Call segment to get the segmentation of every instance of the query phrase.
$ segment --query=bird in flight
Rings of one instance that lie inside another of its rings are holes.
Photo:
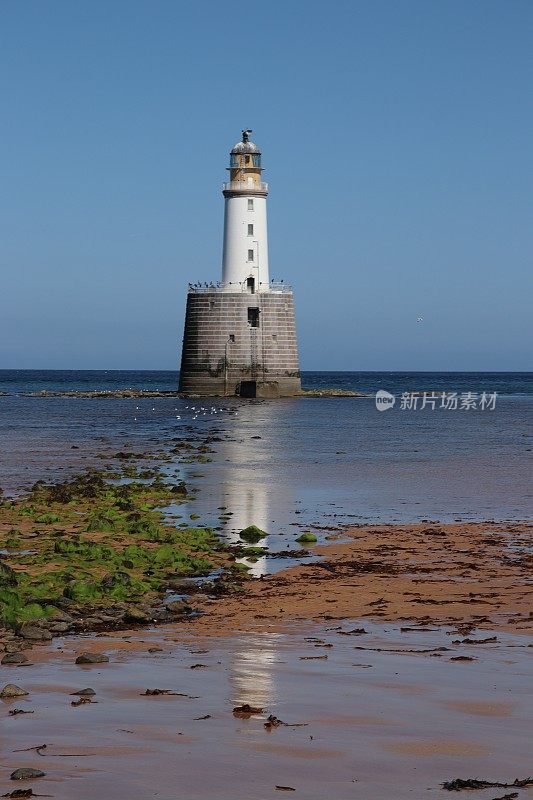
[[[423,322],[424,317],[417,317],[417,323],[419,323]]]

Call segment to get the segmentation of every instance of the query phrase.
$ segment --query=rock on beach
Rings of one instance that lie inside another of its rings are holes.
[[[19,697],[26,696],[30,693],[18,686],[14,684],[6,684],[0,693],[0,698],[14,698]]]
[[[47,774],[43,771],[38,769],[32,768],[19,768],[12,772],[10,776],[11,780],[25,780],[38,778],[43,777]]]
[[[109,657],[102,653],[96,653],[86,652],[81,654],[76,658],[75,663],[79,665],[94,664],[106,663],[109,662]]]

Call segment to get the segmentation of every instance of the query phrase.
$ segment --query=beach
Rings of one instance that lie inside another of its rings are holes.
[[[38,601],[49,616],[6,625],[1,637],[2,655],[17,653],[28,659],[1,665],[2,683],[19,685],[27,694],[0,700],[4,738],[1,773],[5,793],[21,789],[55,797],[171,798],[260,800],[285,794],[312,799],[446,797],[464,780],[481,779],[488,783],[474,794],[482,800],[526,794],[531,769],[528,736],[532,712],[529,679],[531,652],[531,527],[528,522],[527,441],[523,424],[529,398],[503,397],[500,416],[458,416],[379,414],[366,398],[305,398],[277,403],[201,403],[168,397],[130,398],[34,397],[13,393],[4,398],[3,425],[13,445],[3,460],[2,563],[15,571],[22,610],[52,570],[63,583],[45,583],[58,594]],[[30,780],[9,780],[15,770],[28,768],[46,773]],[[253,524],[261,530],[257,542],[243,540],[240,532]],[[85,652],[96,663],[74,663]],[[126,572],[119,585],[108,577]],[[20,576],[30,574],[32,591]],[[180,554],[168,560],[169,547]]]
[[[40,768],[47,776],[32,783],[34,790],[60,798],[102,796],[122,797],[269,798],[287,790],[302,798],[443,797],[443,782],[474,777],[507,782],[527,778],[530,759],[528,736],[532,709],[529,689],[530,639],[527,628],[477,618],[477,607],[457,613],[453,627],[436,614],[432,602],[419,606],[415,616],[387,623],[373,611],[359,618],[332,604],[319,622],[290,614],[280,625],[280,600],[247,597],[243,618],[231,603],[226,617],[223,599],[205,617],[176,625],[65,638],[29,651],[33,666],[10,667],[8,677],[30,693],[25,697],[3,702],[4,715],[16,708],[30,713],[5,719],[9,740],[4,757],[3,778],[14,768]],[[85,651],[107,654],[109,663],[81,666],[74,664],[76,656]],[[78,708],[79,690],[89,687],[96,693]],[[501,790],[487,789],[475,794],[484,799],[502,796]],[[233,713],[245,704],[254,707],[255,714]],[[505,610],[517,614],[521,606],[510,603]],[[277,724],[268,726],[272,714]]]
[[[410,624],[456,626],[459,631],[498,629],[529,635],[533,632],[533,585],[531,581],[533,529],[530,524],[499,524],[490,522],[472,524],[363,527],[342,532],[340,544],[318,547],[314,552],[322,557],[318,563],[297,566],[252,582],[243,597],[226,597],[223,602],[198,603],[204,615],[196,622],[199,631],[261,630],[262,625],[281,629],[288,624],[352,619],[391,622],[406,621]]]

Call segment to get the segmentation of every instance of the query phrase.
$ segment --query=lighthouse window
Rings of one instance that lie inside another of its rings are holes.
[[[253,249],[249,249],[248,252],[248,261],[254,261],[254,251]]]
[[[247,226],[248,232],[248,236],[253,236],[254,234],[254,228],[253,224],[248,224]]]
[[[254,209],[254,200],[252,199],[248,199],[247,204],[248,202],[248,211],[253,211]]]
[[[248,322],[250,326],[255,328],[259,327],[259,307],[248,307]]]

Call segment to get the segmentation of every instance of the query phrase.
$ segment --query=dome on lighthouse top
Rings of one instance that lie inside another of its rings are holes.
[[[261,152],[258,146],[254,143],[249,140],[249,136],[252,132],[251,130],[247,129],[242,131],[242,140],[237,143],[231,150],[231,154],[258,154]]]

